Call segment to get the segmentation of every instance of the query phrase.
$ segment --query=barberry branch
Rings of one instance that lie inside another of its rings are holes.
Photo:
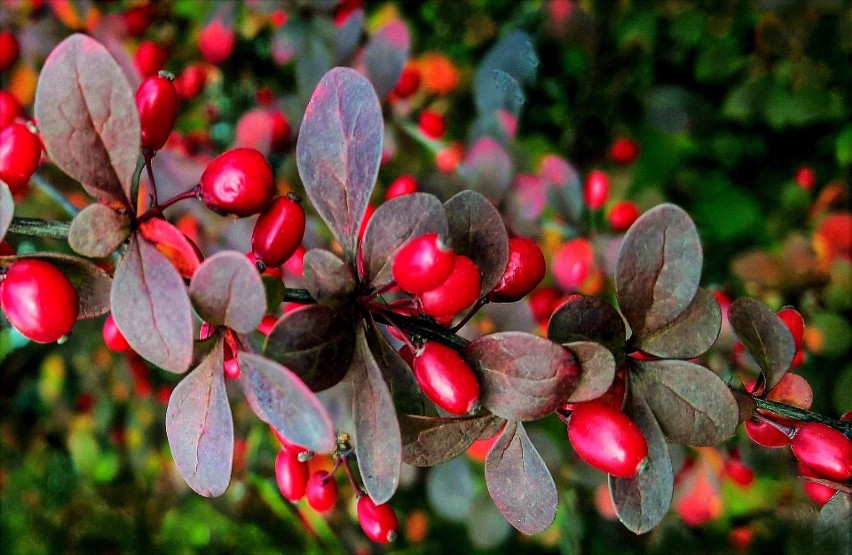
[[[151,208],[138,217],[137,224],[138,224],[158,216],[162,215],[164,210],[180,201],[192,198],[197,198],[200,189],[200,185],[196,185],[183,193],[181,193],[159,205],[156,205]]]
[[[53,220],[46,220],[35,218],[14,217],[7,231],[15,234],[58,239],[67,240],[70,227],[70,222],[65,222]]]

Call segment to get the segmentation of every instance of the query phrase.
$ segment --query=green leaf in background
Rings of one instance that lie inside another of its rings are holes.
[[[760,231],[763,227],[761,208],[756,199],[744,189],[735,186],[719,173],[707,176],[694,192],[696,196],[691,213],[699,228],[703,242],[731,242],[742,238],[759,236]]]
[[[843,130],[838,137],[836,143],[836,155],[837,161],[840,166],[848,166],[852,165],[852,125],[848,125]]]

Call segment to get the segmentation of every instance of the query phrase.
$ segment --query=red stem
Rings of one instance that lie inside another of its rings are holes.
[[[200,185],[195,185],[194,187],[183,193],[179,194],[163,203],[153,207],[138,217],[136,223],[139,224],[158,216],[162,215],[163,211],[174,204],[180,201],[191,198],[196,198],[200,189]]]
[[[150,184],[151,206],[155,208],[158,204],[157,190],[154,176],[152,168],[152,160],[155,154],[151,149],[144,148],[143,151],[144,160]]]
[[[355,491],[358,497],[365,495],[365,493],[358,485],[351,470],[349,462],[348,457],[341,457],[343,466],[345,470],[351,485]]]

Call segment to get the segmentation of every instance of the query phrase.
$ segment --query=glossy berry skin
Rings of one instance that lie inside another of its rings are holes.
[[[610,148],[610,157],[614,163],[621,165],[627,165],[633,163],[637,158],[639,154],[639,145],[635,140],[629,137],[618,137],[612,144]]]
[[[389,185],[385,195],[385,201],[386,201],[416,192],[418,189],[418,185],[415,177],[409,174],[405,174],[400,176]]]
[[[425,395],[439,407],[449,413],[457,415],[467,414],[472,410],[479,398],[479,384],[471,368],[454,349],[433,341],[426,343],[416,352],[413,363],[413,369],[415,377]]]
[[[568,423],[568,438],[580,458],[593,467],[617,477],[630,478],[638,474],[647,458],[648,452],[646,440],[636,424],[621,412],[608,406],[593,402],[577,404]]]
[[[154,150],[160,150],[166,142],[174,126],[178,108],[178,96],[173,81],[162,75],[156,75],[146,79],[140,86],[136,93],[136,103],[140,118],[141,132],[141,147]]]
[[[436,233],[428,233],[420,236],[406,243],[395,255],[392,265],[392,275],[398,286],[409,293],[418,294],[428,291],[442,284],[451,274],[455,265],[455,253],[451,248],[447,247]]]
[[[793,337],[795,344],[797,350],[801,349],[803,343],[805,324],[802,316],[794,307],[785,307],[777,312],[777,316],[783,321],[785,325],[790,331]]]
[[[315,510],[322,513],[330,511],[335,505],[337,501],[338,493],[337,485],[334,479],[325,470],[319,470],[312,474],[307,484],[305,494],[308,504]]]
[[[17,98],[11,93],[4,90],[0,90],[0,129],[4,128],[12,123],[21,115],[22,109],[21,105]]]
[[[297,452],[286,449],[282,449],[276,457],[275,464],[275,471],[278,487],[283,497],[293,502],[299,501],[305,494],[308,478],[308,466],[306,462],[299,461]]]
[[[102,333],[105,344],[111,350],[115,352],[126,352],[131,350],[131,347],[117,326],[111,314],[105,320]]]
[[[489,296],[492,301],[499,302],[513,302],[519,300],[532,291],[541,281],[545,275],[546,267],[545,259],[540,248],[536,242],[528,238],[522,237],[515,237],[509,240],[509,260],[501,280]]]
[[[790,438],[785,434],[770,424],[763,422],[749,420],[745,422],[745,428],[750,439],[759,445],[770,448],[776,448],[785,446],[790,443]]]
[[[585,202],[590,209],[595,210],[601,209],[605,204],[608,198],[610,189],[610,180],[608,174],[600,170],[594,170],[588,174],[585,180],[583,193]]]
[[[272,171],[264,156],[258,150],[247,148],[234,148],[220,155],[207,166],[200,179],[201,198],[206,205],[213,210],[222,214],[230,214],[243,217],[262,212],[270,205],[275,192],[275,184]]]
[[[134,57],[134,65],[139,72],[143,79],[156,75],[161,70],[165,67],[168,56],[167,50],[152,41],[144,41],[139,46]]]
[[[638,206],[631,201],[623,201],[618,202],[613,206],[608,215],[608,222],[611,228],[617,232],[626,232],[632,224],[637,220],[640,214]]]
[[[825,485],[806,480],[802,480],[803,489],[810,499],[821,506],[828,502],[836,493],[837,490]],[[821,476],[805,465],[799,463],[798,468],[799,474],[804,477],[817,478],[821,478]]]
[[[430,110],[423,110],[419,117],[419,128],[422,134],[431,139],[438,140],[444,135],[446,128],[446,124],[444,118],[437,112]]]
[[[21,123],[13,123],[0,131],[0,177],[9,187],[13,195],[24,190],[28,184],[30,179],[37,169],[41,156],[41,144],[38,137],[25,125]]]
[[[67,277],[55,266],[43,260],[32,258],[17,259],[8,267],[5,277],[0,283],[0,307],[11,324],[24,336],[37,343],[50,343],[56,341],[69,333],[77,320],[79,312],[79,298],[76,290]]]
[[[456,254],[453,271],[443,283],[434,289],[425,292],[420,295],[421,309],[424,313],[439,319],[446,317],[451,317],[468,308],[475,303],[479,296],[481,285],[481,276],[477,267],[468,257]]]
[[[852,478],[852,442],[837,430],[824,424],[812,422],[800,425],[791,440],[791,448],[797,459],[816,473],[828,479],[842,483]]]
[[[382,544],[388,543],[395,540],[398,533],[399,526],[399,522],[392,508],[387,504],[376,505],[368,495],[363,495],[358,499],[357,508],[358,519],[364,533],[373,541]]]
[[[262,261],[269,267],[281,266],[296,250],[301,244],[305,232],[306,218],[304,210],[298,197],[293,194],[276,198],[270,207],[258,219],[255,225],[251,240],[252,251],[257,259]]]
[[[18,40],[14,34],[10,32],[0,32],[0,72],[5,71],[12,67],[18,59],[20,52]]]

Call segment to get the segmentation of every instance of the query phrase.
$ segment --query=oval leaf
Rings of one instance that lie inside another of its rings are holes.
[[[138,227],[139,233],[159,250],[173,265],[185,279],[192,279],[202,260],[197,248],[177,227],[162,219],[154,218],[143,222]]]
[[[89,194],[98,199],[118,202],[132,210],[131,186],[140,150],[140,124],[133,91],[116,61],[100,43],[82,34],[74,34],[60,43],[49,55],[41,71],[35,95],[34,114],[38,122],[39,131],[50,159],[68,175],[80,183]]]
[[[241,351],[238,355],[241,369],[240,381],[250,406],[260,419],[269,424],[288,439],[301,446],[319,453],[330,453],[336,447],[336,437],[334,425],[330,416],[315,394],[290,370],[264,357]]]
[[[324,75],[317,86],[305,111],[297,143],[297,166],[308,196],[319,214],[329,227],[350,261],[354,260],[358,233],[377,176],[383,141],[383,122],[380,105],[372,86],[368,80],[350,68],[334,68]]]
[[[352,324],[353,312],[337,310],[323,305],[309,305],[284,315],[274,326],[266,340],[264,347],[264,355],[282,364],[299,376],[312,391],[321,391],[337,384],[346,374],[351,363],[355,345],[355,336]]]
[[[367,338],[369,346],[391,392],[397,412],[413,414],[422,414],[425,404],[421,389],[414,376],[412,369],[401,356],[388,342],[372,322],[367,330]]]
[[[661,358],[672,359],[689,359],[701,356],[714,344],[721,330],[721,309],[717,300],[709,291],[699,288],[694,298],[685,311],[673,321],[656,330],[645,330],[635,337],[635,346],[645,352]]]
[[[355,448],[359,469],[367,492],[376,504],[385,503],[392,497],[398,486],[402,460],[401,436],[392,397],[369,347],[363,326],[358,326],[357,332],[356,350],[351,369],[354,390],[353,399],[353,417],[355,429]]]
[[[373,35],[364,50],[364,60],[366,72],[376,91],[379,98],[383,98],[388,95],[397,83],[410,52],[410,38],[407,26],[399,19],[390,22]]]
[[[476,372],[480,385],[480,402],[498,417],[514,420],[536,420],[552,412],[572,393],[579,378],[579,369],[571,352],[552,341],[522,332],[504,332],[485,336],[472,342],[464,349],[463,354]]]
[[[12,221],[14,213],[14,200],[7,184],[0,180],[0,241],[4,238]]]
[[[512,163],[508,154],[502,146],[491,137],[482,137],[475,142],[465,154],[465,158],[460,168],[460,173],[465,180],[469,189],[480,193],[495,203],[501,203],[510,187],[513,175]]]
[[[399,419],[402,436],[402,451],[403,461],[414,466],[427,467],[444,463],[462,454],[478,439],[487,432],[493,429],[495,423],[502,425],[504,420],[493,415],[471,417],[447,418],[401,414]]]
[[[333,40],[333,46],[335,65],[343,65],[347,61],[360,40],[364,26],[365,15],[363,9],[357,8],[350,11],[342,25],[335,25],[335,32]]]
[[[815,547],[818,553],[831,553],[840,554],[852,552],[852,495],[846,492],[838,491],[831,498],[821,509],[814,528],[814,539]]]
[[[354,292],[356,284],[353,273],[349,265],[329,251],[322,249],[313,249],[304,254],[303,265],[303,270],[306,288],[317,301],[324,304],[335,305],[341,304]]]
[[[490,49],[480,64],[475,76],[473,88],[474,94],[474,100],[478,111],[482,113],[493,112],[505,106],[501,101],[503,96],[500,84],[502,72],[507,74],[520,83],[529,83],[534,79],[539,62],[530,36],[522,31],[513,31]]]
[[[221,339],[205,360],[176,386],[170,396],[166,416],[166,432],[171,452],[179,471],[189,486],[199,494],[208,497],[215,497],[224,493],[230,482],[234,449],[234,435],[232,415],[224,382],[223,348]]]
[[[603,395],[611,386],[615,377],[616,369],[615,360],[612,354],[606,347],[594,342],[579,341],[570,343],[566,346],[574,355],[581,368],[580,378],[574,390],[565,402],[575,403],[593,400]]]
[[[622,318],[612,305],[603,299],[595,297],[580,296],[563,303],[552,315],[548,324],[547,337],[553,341],[564,345],[570,343],[580,341],[589,341],[602,344],[610,350],[619,365],[623,362],[625,354],[626,328]]]
[[[643,385],[647,402],[653,411],[663,432],[670,441],[691,445],[715,445],[729,439],[734,433],[738,424],[739,409],[733,395],[720,377],[705,367],[685,361],[673,360],[654,360],[634,363],[639,367],[638,377]]]
[[[757,300],[749,298],[740,298],[732,303],[728,311],[728,318],[738,337],[766,375],[766,391],[771,390],[788,370],[795,355],[795,344],[791,332],[775,313]]]
[[[481,194],[474,191],[467,190],[459,193],[448,200],[445,205],[451,243],[456,252],[470,258],[476,265],[482,277],[481,293],[485,294],[491,291],[499,282],[506,269],[509,254],[508,235],[500,213],[490,201]]]
[[[392,280],[392,262],[398,250],[412,239],[427,233],[436,233],[445,238],[449,231],[445,210],[438,198],[433,195],[425,193],[414,193],[387,201],[378,207],[367,225],[361,247],[364,260],[365,282],[374,287],[385,285]]]
[[[76,215],[71,223],[68,236],[69,246],[77,253],[92,258],[102,258],[110,255],[128,238],[130,231],[130,220],[128,216],[100,203],[95,203],[89,205]]]
[[[192,279],[189,290],[192,303],[201,318],[212,325],[223,325],[239,333],[247,333],[256,329],[260,323],[266,310],[266,302],[265,289],[255,266],[241,253],[233,251],[218,252],[201,264]]]
[[[703,261],[700,239],[694,223],[682,209],[672,204],[662,204],[648,211],[637,220],[626,234],[619,251],[615,277],[616,281],[618,303],[634,334],[640,335],[646,330],[657,330],[674,321],[689,305],[697,292]]]
[[[628,413],[641,431],[648,445],[648,461],[646,466],[636,477],[627,479],[609,476],[609,489],[618,518],[628,529],[637,534],[646,533],[657,526],[669,510],[673,496],[674,482],[672,464],[665,438],[650,408],[645,400],[641,387],[631,387],[631,405]]]
[[[485,461],[485,475],[488,491],[498,508],[510,524],[526,535],[542,532],[554,522],[558,501],[558,496],[554,481],[544,462],[527,435],[521,422],[509,422],[491,449]]]
[[[188,294],[182,278],[168,260],[152,245],[143,239],[133,235],[124,258],[116,269],[110,295],[112,314],[117,325],[135,352],[147,360],[164,369],[178,373],[184,373],[191,365],[193,349],[192,311]]]

